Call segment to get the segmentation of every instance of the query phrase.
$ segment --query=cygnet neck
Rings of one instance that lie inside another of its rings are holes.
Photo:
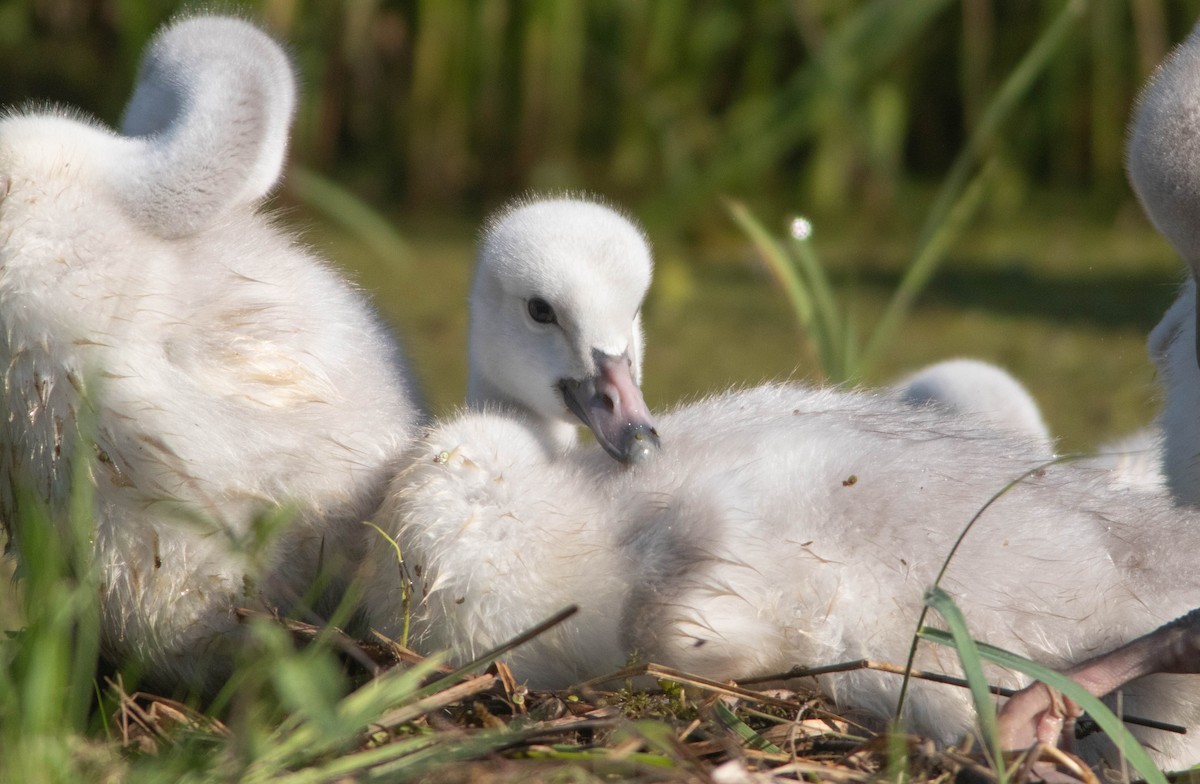
[[[501,409],[515,413],[521,417],[537,435],[549,453],[560,453],[572,447],[578,441],[578,426],[560,419],[548,417],[536,411],[503,391],[496,385],[483,378],[473,375],[469,378],[467,401],[468,408],[476,411]]]

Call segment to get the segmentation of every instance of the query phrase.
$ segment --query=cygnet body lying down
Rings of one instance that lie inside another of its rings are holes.
[[[904,661],[927,588],[963,527],[983,510],[942,583],[964,607],[978,637],[1057,667],[1144,633],[1200,601],[1200,581],[1189,578],[1179,543],[1199,536],[1197,513],[1177,510],[1168,497],[1114,489],[1104,472],[1064,464],[1034,473],[992,503],[993,496],[1047,459],[1042,440],[1016,437],[974,417],[907,405],[891,393],[876,394],[777,385],[719,395],[663,414],[656,421],[663,447],[638,466],[623,470],[594,448],[565,448],[546,439],[544,422],[531,407],[484,407],[438,423],[410,450],[376,522],[398,542],[406,567],[398,569],[394,547],[381,538],[372,549],[367,605],[373,625],[395,636],[404,626],[404,578],[411,578],[412,632],[422,650],[445,648],[464,661],[573,603],[580,615],[513,652],[508,660],[519,678],[550,688],[612,672],[634,655],[715,678],[740,678],[860,658]],[[952,687],[918,684],[906,714],[915,730],[949,742],[968,732],[974,719],[966,694]],[[861,671],[821,676],[819,686],[842,706],[884,718],[893,711],[900,681],[888,674]],[[1125,696],[1127,709],[1200,727],[1200,684],[1188,686],[1159,677],[1135,684]],[[490,350],[504,352],[506,336],[521,335],[521,351],[541,352],[524,308],[511,304],[512,326]],[[553,390],[561,374],[549,360],[507,382],[533,390]],[[1154,737],[1166,765],[1200,758],[1200,742]],[[551,347],[575,346],[573,310],[555,301],[558,331],[546,331]],[[956,670],[951,651],[922,646],[919,667]],[[590,290],[639,299],[643,291],[588,276]],[[547,276],[557,263],[573,271],[588,254],[543,255]],[[997,674],[996,681],[1016,686],[1019,678]],[[629,302],[612,312],[637,313]]]
[[[976,421],[895,410],[893,403],[863,394],[816,392],[799,405],[795,389],[762,389],[697,404],[657,420],[665,442],[662,459],[604,490],[610,496],[629,500],[612,517],[628,525],[626,539],[641,556],[638,578],[649,583],[632,589],[622,622],[629,651],[709,677],[738,678],[863,658],[904,662],[925,588],[931,584],[959,532],[978,512],[979,518],[952,561],[942,584],[960,604],[976,637],[1052,666],[1062,666],[1119,644],[1191,608],[1200,594],[1200,580],[1180,575],[1189,541],[1200,541],[1196,513],[1176,508],[1166,496],[1114,488],[1105,472],[1065,463],[1036,472],[988,505],[992,498],[1042,459],[1028,444],[984,431]],[[1158,677],[1133,684],[1124,695],[1125,711],[1200,727],[1200,686]],[[971,726],[972,714],[963,691],[921,683],[912,696],[909,719],[915,730],[949,742]],[[894,709],[899,683],[890,675],[864,671],[820,677],[820,686],[841,705],[884,717]],[[1200,743],[1150,731],[1142,736],[1159,750],[1163,764],[1178,766],[1200,760]],[[936,670],[954,670],[950,651],[922,648],[917,665]],[[994,681],[1015,686],[1016,677],[996,675]]]
[[[230,664],[239,627],[234,608],[287,609],[312,590],[322,567],[335,583],[348,577],[364,546],[362,521],[378,507],[392,460],[416,429],[416,406],[395,345],[360,294],[257,210],[281,174],[295,95],[293,71],[281,47],[252,25],[233,18],[195,16],[161,30],[146,52],[121,135],[68,111],[13,112],[0,120],[0,354],[6,370],[0,440],[0,510],[20,558],[27,499],[64,513],[77,476],[86,476],[94,496],[94,554],[101,574],[102,649],[119,664],[138,664],[156,687],[218,687]],[[282,511],[287,524],[272,533],[258,523]]]
[[[658,417],[665,444],[655,459],[630,471],[613,472],[594,451],[547,455],[529,430],[510,418],[468,415],[439,426],[410,453],[411,464],[393,485],[382,522],[397,534],[420,598],[413,625],[420,645],[449,648],[462,660],[501,642],[569,603],[581,606],[580,618],[514,651],[510,661],[519,677],[539,686],[559,686],[614,670],[633,654],[713,678],[739,678],[862,658],[904,662],[925,592],[961,529],[1009,482],[1039,463],[1029,446],[971,422],[904,408],[891,399],[865,394],[769,387],[712,398]],[[1112,488],[1104,474],[1062,465],[1025,480],[985,510],[954,559],[943,584],[962,605],[977,637],[1057,667],[1109,648],[1188,610],[1200,597],[1182,556],[1200,520],[1163,499]],[[949,686],[918,684],[907,715],[914,729],[948,742],[969,730],[973,717],[965,693]],[[1200,687],[1158,679],[1137,683],[1125,695],[1126,711],[1200,727]],[[841,705],[884,718],[894,707],[899,681],[887,673],[855,672],[820,677],[821,688]],[[1200,759],[1194,739],[1152,738],[1167,765]],[[918,665],[955,671],[951,651],[923,647]]]

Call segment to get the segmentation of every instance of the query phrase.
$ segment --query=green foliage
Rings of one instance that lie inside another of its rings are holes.
[[[593,2],[587,3],[442,0],[418,2],[259,0],[247,6],[288,42],[304,78],[294,157],[309,168],[351,185],[371,203],[472,211],[529,188],[584,188],[605,192],[670,226],[702,227],[718,194],[802,204],[821,223],[866,212],[877,217],[903,205],[914,184],[940,178],[973,130],[987,126],[987,99],[1029,46],[1062,14],[1088,12],[1082,34],[1062,43],[1038,84],[1028,86],[1023,125],[1003,138],[981,141],[1000,160],[1008,188],[1019,193],[1031,181],[1044,185],[1090,185],[1109,208],[1124,196],[1119,134],[1137,88],[1171,43],[1182,38],[1200,8],[1198,0],[999,2],[995,0],[823,0],[801,3],[760,0],[685,3]],[[0,105],[18,105],[30,99],[65,100],[114,123],[127,94],[139,55],[151,31],[189,3],[174,0],[71,3],[54,0],[9,0],[0,4]]]
[[[85,730],[94,687],[92,679],[98,652],[98,616],[96,581],[79,552],[87,553],[86,541],[73,535],[87,531],[71,522],[62,530],[45,509],[28,506],[30,512],[14,530],[30,554],[25,560],[26,627],[0,643],[0,744],[5,750],[0,765],[13,781],[66,781],[71,736]]]
[[[91,738],[120,740],[107,716],[94,713],[114,709],[108,698],[95,705],[96,695],[109,690],[94,681],[98,647],[98,583],[90,558],[91,521],[86,481],[79,481],[68,526],[57,525],[51,512],[29,502],[14,526],[21,545],[23,578],[28,597],[25,627],[0,642],[0,782],[69,782],[117,777],[128,781],[237,780],[255,782],[326,782],[368,771],[414,772],[466,753],[477,754],[499,742],[494,733],[463,744],[453,738],[422,735],[380,743],[373,741],[374,725],[388,710],[412,704],[430,692],[425,683],[440,663],[436,657],[409,669],[397,668],[350,692],[330,647],[320,641],[298,650],[288,634],[273,621],[251,620],[251,647],[234,676],[226,714],[232,733],[197,728],[174,736],[170,752],[122,759],[115,746],[97,745]]]
[[[392,223],[383,218],[380,213],[345,188],[326,177],[306,168],[297,166],[292,168],[288,176],[291,193],[298,199],[367,246],[381,262],[393,269],[402,269],[412,261],[413,251]]]
[[[398,641],[402,647],[409,647],[409,638],[411,626],[413,581],[407,571],[401,548],[395,538],[371,521],[365,521],[366,525],[373,529],[375,535],[382,537],[390,544],[396,556],[397,572],[395,579],[399,580],[401,588],[401,613],[403,618],[401,635]]]
[[[831,282],[812,245],[812,225],[806,218],[793,218],[789,230],[791,241],[786,244],[776,239],[744,205],[733,201],[728,207],[733,218],[754,245],[772,273],[784,287],[800,325],[814,342],[825,376],[833,382],[860,381],[887,346],[954,242],[980,205],[986,185],[999,166],[994,151],[988,161],[983,158],[1003,122],[1012,115],[1037,78],[1050,66],[1083,12],[1083,0],[1069,1],[999,88],[949,170],[928,213],[913,256],[887,306],[863,347],[858,347],[848,307],[839,306]],[[860,26],[874,29],[877,23],[865,8]]]
[[[853,325],[835,297],[831,280],[817,258],[811,243],[811,225],[807,219],[798,217],[792,220],[790,242],[786,245],[771,234],[746,206],[738,202],[728,202],[730,215],[751,241],[773,275],[783,287],[800,326],[816,345],[817,354],[824,376],[834,382],[842,382],[858,375],[857,345],[849,338],[853,333]]]
[[[89,461],[76,459],[69,469],[81,491],[73,494],[64,508],[53,509],[24,488],[15,488],[22,513],[9,522],[12,537],[22,549],[21,576],[24,582],[24,628],[0,641],[0,749],[0,780],[35,782],[73,781],[71,759],[74,751],[72,739],[86,729],[94,692],[93,676],[99,654],[99,580],[92,563],[92,498],[87,477]],[[91,426],[87,407],[82,407],[77,432],[68,434],[64,452],[86,441]]]

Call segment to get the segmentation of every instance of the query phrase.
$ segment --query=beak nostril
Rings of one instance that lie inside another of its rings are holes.
[[[616,411],[616,403],[610,394],[604,394],[602,397],[602,402],[607,411],[611,413]]]

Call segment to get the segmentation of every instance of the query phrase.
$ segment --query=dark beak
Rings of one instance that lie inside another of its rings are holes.
[[[570,411],[592,430],[597,440],[614,459],[627,464],[639,464],[648,461],[661,444],[640,389],[632,378],[630,361],[627,355],[615,356],[596,353],[595,357],[597,368],[595,376],[581,380],[565,379],[558,383],[564,402]]]

